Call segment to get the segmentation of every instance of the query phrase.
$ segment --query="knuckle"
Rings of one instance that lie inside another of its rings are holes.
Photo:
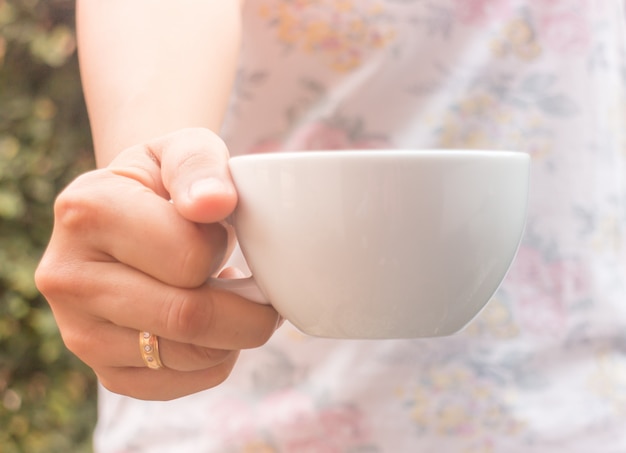
[[[47,299],[50,305],[57,305],[57,298],[63,300],[65,295],[67,297],[80,292],[83,280],[80,276],[82,273],[68,262],[58,257],[51,251],[45,253],[35,271],[34,278],[35,284],[38,289]]]
[[[246,348],[250,349],[262,346],[268,342],[276,330],[277,319],[277,315],[273,308],[269,307],[261,307],[268,312],[258,316],[259,320],[264,319],[256,324],[254,333],[250,337],[250,341]]]
[[[177,263],[176,267],[179,278],[184,286],[195,287],[202,285],[209,276],[211,272],[210,254],[205,245],[200,241],[186,241],[181,245],[181,249],[177,252]]]
[[[51,295],[57,291],[59,284],[58,274],[56,271],[57,268],[53,265],[50,258],[45,254],[35,271],[34,278],[35,284],[39,291],[45,296]]]
[[[78,181],[80,177],[71,184],[56,199],[54,205],[54,225],[51,240],[36,269],[34,277],[38,289],[45,295],[61,294],[67,291],[72,291],[73,285],[80,282],[80,276],[83,269],[75,264],[76,252],[76,241],[78,237],[84,235],[82,231],[93,227],[98,217],[93,198],[87,195]]]
[[[90,196],[87,191],[82,189],[82,185],[77,182],[75,182],[63,191],[57,198],[54,205],[55,228],[71,231],[77,231],[86,230],[94,226],[99,218],[96,214],[100,208],[98,201],[99,197]]]
[[[205,225],[199,224],[191,224],[192,229],[187,237],[190,239],[181,244],[181,248],[178,253],[179,264],[175,267],[179,270],[180,279],[186,280],[185,285],[189,287],[197,287],[205,283],[209,276],[220,267],[224,259],[228,238],[226,230],[223,226],[216,224]]]
[[[167,308],[165,329],[182,341],[188,343],[195,343],[195,340],[205,334],[210,325],[213,314],[212,305],[200,297],[192,291],[188,291],[182,290],[177,298],[170,303],[166,304]]]
[[[228,350],[210,348],[200,347],[198,346],[194,348],[194,352],[201,364],[202,363],[215,364],[220,363],[232,353],[232,351],[226,351]]]

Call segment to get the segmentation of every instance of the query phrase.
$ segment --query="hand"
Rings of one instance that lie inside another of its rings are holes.
[[[66,346],[92,368],[103,385],[114,392],[142,399],[161,400],[176,398],[218,385],[230,374],[240,349],[256,347],[267,341],[277,327],[279,316],[272,307],[255,303],[233,294],[210,288],[205,281],[221,267],[228,245],[228,233],[220,222],[233,211],[238,199],[228,171],[228,153],[223,141],[206,129],[187,129],[123,151],[107,168],[87,173],[78,178],[61,193],[55,204],[55,223],[50,243],[36,273],[36,284],[50,303]],[[139,331],[147,331],[159,336],[160,355],[165,368],[154,371],[144,365],[139,349]]]

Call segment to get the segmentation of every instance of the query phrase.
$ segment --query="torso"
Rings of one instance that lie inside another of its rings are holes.
[[[428,451],[483,452],[626,451],[626,223],[624,217],[626,206],[626,20],[623,0],[555,0],[550,2],[507,0],[250,0],[246,6],[244,48],[233,100],[223,134],[233,154],[290,150],[369,148],[457,148],[510,149],[531,154],[533,162],[529,214],[524,240],[506,280],[484,311],[463,332],[448,338],[394,341],[337,341],[308,337],[286,324],[263,348],[244,352],[230,379],[218,388],[168,403],[143,403],[102,392],[100,423],[95,440],[99,452],[149,451],[206,452],[395,452]]]

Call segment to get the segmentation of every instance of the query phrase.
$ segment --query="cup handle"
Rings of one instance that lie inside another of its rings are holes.
[[[270,305],[270,303],[259,288],[253,276],[245,278],[235,278],[231,279],[225,278],[217,278],[213,277],[209,279],[209,286],[216,288],[225,290],[241,296],[258,303]]]

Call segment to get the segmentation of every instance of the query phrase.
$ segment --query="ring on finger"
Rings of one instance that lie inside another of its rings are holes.
[[[144,362],[148,368],[157,370],[165,367],[164,366],[161,360],[159,352],[159,341],[158,336],[152,334],[146,331],[139,331],[139,342],[141,355]]]

